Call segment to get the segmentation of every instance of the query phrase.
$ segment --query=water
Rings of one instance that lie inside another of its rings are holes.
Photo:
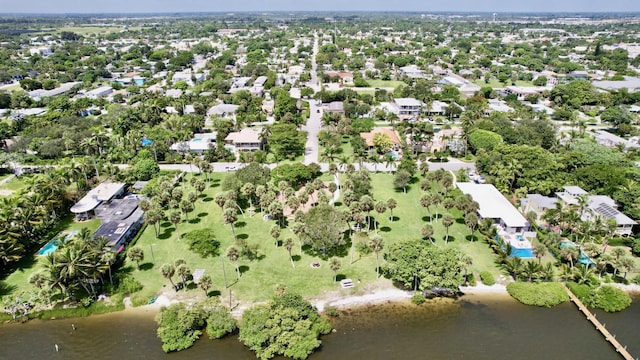
[[[567,303],[551,309],[523,306],[507,296],[470,296],[460,301],[439,300],[420,306],[410,305],[379,305],[350,311],[332,322],[336,332],[323,338],[323,347],[311,359],[504,359],[619,359],[614,350],[578,311],[573,304]],[[168,355],[164,354],[155,332],[154,311],[128,310],[123,312],[76,319],[33,321],[23,324],[8,324],[0,326],[0,359],[90,359],[94,360],[109,359],[255,359],[254,354],[241,345],[236,336],[214,341],[203,338],[190,349]],[[600,318],[634,356],[640,356],[640,322],[640,298],[636,298],[631,308],[617,314],[597,314]],[[59,352],[55,353],[55,344],[59,344]]]
[[[56,246],[55,241],[62,237],[56,237],[43,246],[37,253],[38,256],[44,256],[55,251],[57,248],[57,244]],[[73,231],[65,236],[64,238],[64,242],[66,242],[72,238],[76,233],[77,235],[77,231]]]

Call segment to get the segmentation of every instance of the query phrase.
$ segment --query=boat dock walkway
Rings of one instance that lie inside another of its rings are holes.
[[[596,328],[605,338],[605,340],[612,344],[616,351],[626,360],[636,360],[627,350],[625,345],[624,348],[621,343],[608,331],[604,325],[597,320],[594,314],[590,312],[590,311],[565,284],[563,284],[572,302],[577,306],[580,311],[586,315],[587,320],[594,324]]]

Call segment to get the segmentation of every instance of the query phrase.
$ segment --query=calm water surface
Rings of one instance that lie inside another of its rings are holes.
[[[348,311],[332,322],[336,332],[323,338],[323,347],[310,359],[537,359],[621,359],[612,348],[581,315],[573,304],[567,303],[551,309],[545,309],[521,305],[507,296],[468,296],[459,301],[439,300],[419,306],[392,304],[380,305]],[[38,321],[0,326],[0,359],[80,359],[84,360],[119,359],[255,359],[255,355],[241,345],[236,336],[213,342],[203,337],[192,349],[167,355],[162,352],[160,342],[155,335],[154,312],[126,311],[80,319]],[[632,307],[618,314],[598,313],[598,317],[629,349],[634,356],[640,356],[640,298],[635,298]],[[59,345],[59,353],[55,351],[54,344]],[[71,323],[77,327],[73,332]]]

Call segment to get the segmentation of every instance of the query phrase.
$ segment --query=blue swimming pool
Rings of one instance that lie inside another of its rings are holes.
[[[45,256],[53,252],[57,249],[56,240],[62,238],[62,235],[51,240],[46,244],[37,252],[37,256]],[[72,231],[74,232],[69,233],[64,236],[64,242],[68,241],[70,239],[76,234],[77,234],[77,231]]]
[[[511,257],[528,258],[533,258],[535,257],[531,248],[516,248],[512,246],[511,247]]]
[[[388,151],[390,152],[385,153],[385,155],[389,155],[394,159],[398,159],[400,156],[397,152],[393,151]]]

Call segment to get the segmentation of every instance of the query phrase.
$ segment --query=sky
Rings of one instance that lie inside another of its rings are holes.
[[[390,0],[237,0],[233,1],[213,0],[21,0],[0,0],[0,13],[129,13],[190,12],[295,11],[413,11],[421,12],[438,11],[450,11],[469,12],[474,11],[493,12],[640,12],[640,0],[634,0],[398,0],[394,1]]]

